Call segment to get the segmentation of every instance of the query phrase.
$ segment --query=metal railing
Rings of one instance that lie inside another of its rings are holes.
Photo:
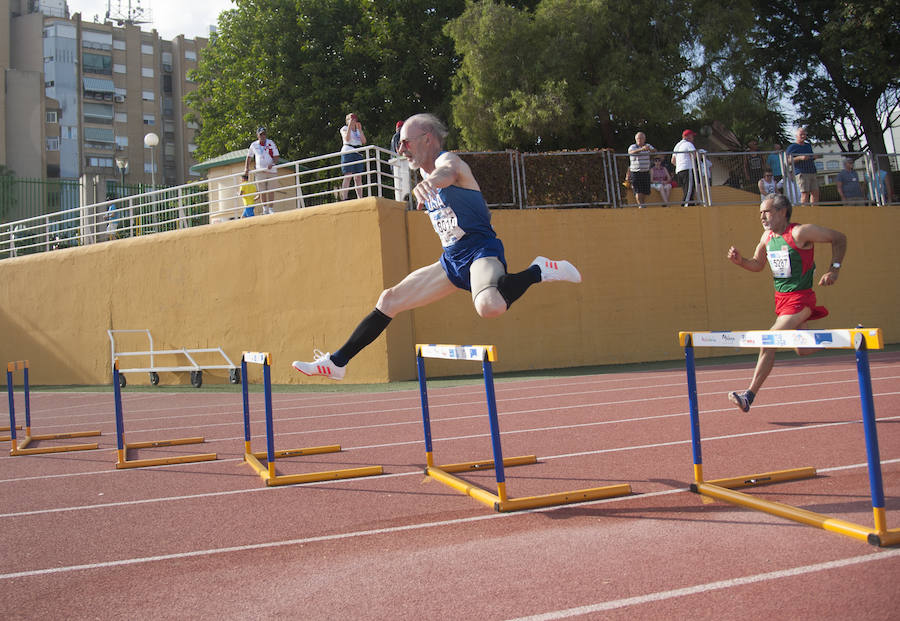
[[[242,183],[240,172],[174,187],[140,192],[80,207],[69,208],[0,224],[0,259],[62,248],[204,225],[241,218],[245,208],[239,192]],[[633,187],[625,183],[632,156],[601,150],[553,153],[487,152],[459,152],[460,156],[471,166],[490,208],[609,208],[633,206]],[[356,148],[363,158],[364,173],[344,175],[338,152],[280,164],[270,180],[272,187],[271,207],[276,211],[316,206],[340,201],[344,192],[343,183],[347,177],[359,177],[361,194],[407,201],[412,182],[405,162],[390,151],[374,146]],[[715,195],[717,204],[758,204],[760,192],[758,181],[765,169],[777,163],[783,175],[781,190],[796,203],[800,196],[784,152],[710,153],[699,150],[690,153],[691,171],[687,180],[693,194],[691,204],[711,206]],[[875,158],[869,153],[815,154],[821,158],[852,156],[869,204],[887,205],[892,194],[885,180],[887,171],[900,169],[897,153]],[[644,205],[679,204],[682,194],[673,195],[668,202],[655,189],[646,198]],[[660,158],[672,174],[671,151],[652,154],[651,159]],[[74,198],[78,192],[76,183],[56,195]],[[822,193],[820,204],[841,204],[839,198]],[[715,186],[726,186],[743,192],[724,193]],[[350,197],[356,197],[356,186],[347,188]],[[256,198],[265,198],[257,189]]]
[[[193,227],[240,218],[245,209],[238,191],[242,182],[240,172],[170,188],[159,189],[113,198],[102,202],[22,219],[0,225],[0,259],[70,247]],[[345,178],[340,159],[341,153],[337,152],[278,165],[270,181],[273,186],[271,204],[275,212],[336,202],[341,199],[341,187]],[[401,187],[391,160],[396,155],[378,146],[359,147],[365,171],[358,176],[362,182],[359,187],[364,195],[395,198],[395,188]],[[356,197],[354,185],[349,188],[351,197]],[[256,196],[261,199],[263,193],[257,191]]]

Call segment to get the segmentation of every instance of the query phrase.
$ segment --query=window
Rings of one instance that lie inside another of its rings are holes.
[[[147,77],[151,78],[154,77],[154,69],[150,67],[142,67],[141,71],[142,77]]]
[[[58,123],[58,112],[55,110],[47,110],[46,113],[45,122],[52,124]]]
[[[114,168],[114,162],[113,158],[93,157],[87,157],[87,164],[89,167]]]
[[[54,87],[55,83],[55,81],[53,80],[48,80],[50,81],[45,81],[45,86],[46,88],[50,88]]]
[[[151,114],[144,114],[143,117],[143,124],[146,125],[155,125],[155,115]]]
[[[108,144],[115,144],[116,141],[113,129],[90,127],[84,127],[84,138],[86,142]]]
[[[187,60],[196,61],[197,57],[196,52],[187,50],[185,52],[185,59]]]
[[[47,151],[59,151],[59,137],[47,137]]]
[[[124,88],[120,88],[116,87],[114,93],[116,97],[120,97],[125,98],[127,94],[127,89]]]
[[[86,122],[103,122],[108,123],[112,121],[114,117],[112,104],[91,103],[85,102],[83,105],[83,111]]]
[[[125,50],[126,48],[126,42],[123,40],[114,39],[112,44],[113,48],[113,49],[120,50]]]
[[[126,66],[122,64],[114,64],[112,69],[114,73],[125,74],[127,71]]]
[[[128,136],[115,136],[115,141],[117,146],[123,149],[128,147]]]
[[[127,113],[123,112],[116,112],[114,117],[114,121],[117,123],[127,123]]]
[[[155,162],[145,162],[144,165],[144,172],[147,173],[156,173],[157,171],[157,167]]]
[[[153,46],[150,44],[142,44],[141,47],[141,52],[142,54],[153,55],[154,51]]]
[[[94,31],[87,29],[82,29],[82,47],[87,48],[105,50],[111,50],[113,43],[113,38],[111,33],[105,32]]]
[[[83,71],[87,73],[95,73],[108,75],[112,73],[112,57],[107,55],[84,52],[82,56],[82,63]]]
[[[142,100],[145,101],[154,101],[155,99],[155,93],[152,91],[148,91],[144,90],[146,91],[142,91]]]

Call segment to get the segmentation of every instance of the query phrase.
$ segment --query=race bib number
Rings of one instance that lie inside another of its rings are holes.
[[[446,205],[438,198],[432,201],[428,201],[426,205],[433,227],[444,247],[449,246],[456,242],[464,236],[465,232],[458,225],[457,215],[452,208]]]
[[[783,250],[771,251],[768,252],[768,259],[774,278],[787,278],[791,277],[791,266],[789,252],[788,248]]]

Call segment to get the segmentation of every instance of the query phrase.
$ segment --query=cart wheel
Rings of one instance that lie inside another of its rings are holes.
[[[124,375],[120,373],[118,377],[119,379],[119,386],[120,388],[124,388],[127,384],[126,379]]]
[[[202,387],[202,371],[191,371],[191,383],[193,387],[198,388]]]
[[[159,384],[159,377],[158,373],[154,372],[150,372],[149,374],[150,378],[150,383],[155,386]]]
[[[241,382],[240,371],[236,368],[230,369],[229,374],[229,380],[231,384],[237,384]]]

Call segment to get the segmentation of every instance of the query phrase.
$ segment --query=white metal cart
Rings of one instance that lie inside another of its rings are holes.
[[[229,372],[229,380],[233,385],[240,382],[240,370],[220,348],[211,348],[156,350],[154,346],[153,338],[149,329],[132,330],[122,329],[120,330],[107,330],[111,345],[111,369],[115,366],[116,359],[120,359],[119,379],[120,387],[126,386],[125,373],[149,373],[151,385],[159,385],[159,372],[191,372],[191,383],[196,389],[202,386],[202,370],[227,369]],[[131,333],[146,334],[149,344],[149,351],[117,351],[115,334]],[[138,368],[122,368],[121,359],[125,357],[149,357],[149,366]],[[161,356],[180,356],[186,359],[188,364],[177,366],[157,366],[156,359]],[[200,355],[217,353],[225,364],[200,364],[197,360]]]

